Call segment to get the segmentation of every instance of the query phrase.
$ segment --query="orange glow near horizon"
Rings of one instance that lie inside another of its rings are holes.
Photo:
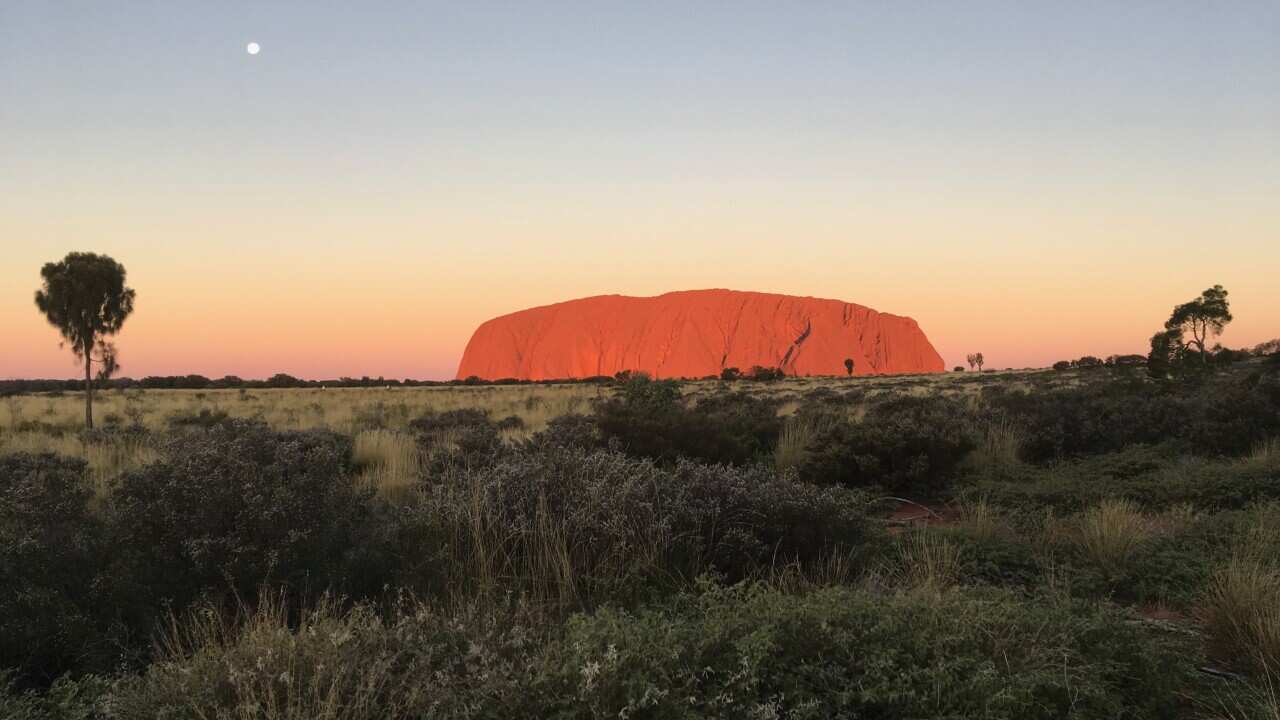
[[[1062,218],[1036,237],[1020,226],[986,221],[977,236],[951,217],[866,224],[861,217],[836,217],[798,227],[759,223],[745,233],[740,215],[725,214],[722,228],[705,215],[694,220],[674,218],[630,228],[525,223],[505,233],[461,223],[438,230],[472,242],[434,243],[431,218],[376,228],[381,242],[363,243],[354,229],[310,227],[302,236],[318,250],[307,253],[244,245],[220,255],[165,249],[159,238],[181,235],[179,228],[159,230],[151,240],[127,231],[128,242],[76,232],[66,247],[104,251],[127,265],[130,283],[138,292],[137,310],[118,339],[125,375],[230,374],[253,378],[283,372],[312,379],[363,375],[441,379],[451,377],[473,328],[490,317],[537,305],[596,294],[650,295],[672,290],[718,287],[836,298],[915,318],[950,366],[962,364],[966,352],[983,351],[990,367],[1039,367],[1086,354],[1141,353],[1172,307],[1214,283],[1225,284],[1237,319],[1220,340],[1228,346],[1249,346],[1280,334],[1280,296],[1269,276],[1277,250],[1263,246],[1268,232],[1237,229],[1236,242],[1255,243],[1253,257],[1225,258],[1206,268],[1189,252],[1157,273],[1145,271],[1145,243],[1131,235],[1140,224],[1128,221],[1110,237]],[[20,248],[6,265],[0,297],[1,377],[75,377],[78,368],[31,302],[41,262],[62,257],[48,242],[48,248]],[[242,237],[263,231],[240,223],[204,225],[200,235]],[[1149,237],[1159,237],[1163,222],[1147,218]],[[1052,245],[1064,237],[1093,238],[1087,243]],[[541,249],[551,246],[570,249],[550,258]],[[783,238],[793,233],[807,242],[790,245]],[[839,239],[879,237],[879,242]]]
[[[1220,341],[1242,348],[1280,336],[1280,55],[1280,5],[1244,2],[1229,12],[1207,4],[1113,6],[1041,3],[685,4],[676,13],[647,4],[589,4],[528,11],[479,3],[308,4],[220,3],[9,4],[0,16],[0,378],[74,377],[79,370],[32,303],[41,265],[76,249],[109,254],[126,266],[138,303],[118,340],[124,376],[158,375],[451,378],[473,328],[492,317],[540,305],[600,294],[652,295],[677,290],[724,288],[839,299],[915,319],[951,368],[981,350],[989,367],[1039,367],[1088,354],[1142,353],[1173,307],[1217,283],[1227,287],[1236,319]]]

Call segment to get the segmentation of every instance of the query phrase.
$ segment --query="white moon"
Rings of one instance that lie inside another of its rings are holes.
[[[251,55],[257,55],[260,51],[260,45],[255,42],[249,42],[246,48],[247,53]]]

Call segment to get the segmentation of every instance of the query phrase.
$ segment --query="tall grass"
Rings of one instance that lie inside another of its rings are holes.
[[[961,556],[959,548],[944,536],[927,530],[919,530],[907,534],[901,538],[897,548],[895,563],[888,570],[888,577],[905,587],[929,593],[939,593],[955,584],[960,574],[961,566]]]
[[[1017,467],[1020,462],[1019,455],[1024,435],[1023,429],[1003,414],[989,418],[982,428],[978,446],[972,456],[972,462],[982,469],[989,470],[1001,470]],[[975,410],[981,414],[981,404],[974,402]]]
[[[402,499],[418,481],[420,469],[419,451],[415,439],[406,433],[382,429],[362,431],[356,434],[353,444],[353,460],[361,470],[361,478],[387,499]]]
[[[259,718],[263,720],[354,720],[416,716],[431,705],[435,684],[423,680],[432,675],[433,646],[447,639],[424,606],[405,607],[407,614],[390,626],[380,615],[363,605],[348,609],[340,600],[325,595],[292,617],[288,603],[282,596],[264,595],[253,608],[232,616],[208,605],[173,621],[159,643],[159,657],[148,673],[120,681],[113,690],[113,717],[152,717],[158,707],[182,707],[195,718]]]
[[[1256,558],[1241,556],[1232,559],[1216,572],[1198,611],[1198,616],[1205,626],[1211,651],[1218,657],[1243,667],[1273,682],[1280,681],[1280,570]]]
[[[813,419],[806,417],[788,416],[784,423],[774,450],[774,463],[779,472],[798,467],[805,461],[808,450],[818,430]]]
[[[159,454],[144,437],[132,435],[116,435],[86,443],[80,436],[68,433],[58,434],[35,431],[24,431],[14,433],[0,434],[0,454],[19,453],[52,453],[85,460],[88,468],[89,479],[97,495],[103,496],[108,492],[111,481],[128,471],[137,469],[157,459]]]
[[[1106,499],[1080,516],[1078,528],[1080,545],[1088,557],[1105,570],[1112,572],[1120,571],[1129,563],[1137,549],[1151,535],[1151,525],[1133,502],[1123,499]]]
[[[1261,468],[1280,468],[1280,437],[1273,437],[1258,443],[1243,461],[1246,465]]]
[[[960,504],[958,510],[960,524],[973,536],[982,539],[989,539],[997,536],[1007,528],[999,512],[985,497],[969,498]]]

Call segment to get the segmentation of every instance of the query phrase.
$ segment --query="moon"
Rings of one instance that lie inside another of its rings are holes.
[[[249,42],[246,47],[247,53],[251,55],[257,55],[260,51],[260,45],[256,42]]]

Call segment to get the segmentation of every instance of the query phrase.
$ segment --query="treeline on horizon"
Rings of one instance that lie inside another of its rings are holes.
[[[632,378],[632,371],[623,371],[611,376],[602,375],[577,378],[559,378],[532,380],[514,378],[484,379],[477,376],[450,380],[428,380],[369,377],[308,380],[280,372],[265,379],[247,379],[232,375],[212,378],[197,374],[165,376],[149,376],[138,379],[127,377],[94,380],[95,389],[117,390],[140,389],[178,389],[193,390],[216,389],[265,389],[415,387],[495,385],[608,384],[624,382]],[[0,396],[44,392],[70,392],[84,390],[84,381],[80,379],[0,379]],[[723,375],[689,379],[734,379],[770,381],[786,377],[781,369],[756,367],[745,373],[729,367]]]

